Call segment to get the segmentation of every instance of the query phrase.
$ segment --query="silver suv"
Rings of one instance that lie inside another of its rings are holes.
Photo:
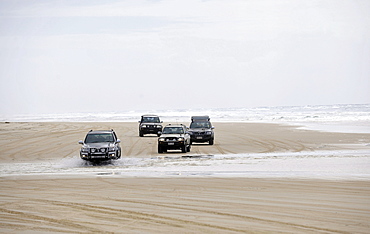
[[[112,130],[102,130],[96,131],[90,130],[87,134],[84,141],[80,140],[79,142],[82,146],[80,151],[80,155],[81,159],[89,161],[97,161],[114,159],[115,160],[121,158],[121,150],[120,143],[121,141],[117,138],[116,133]]]
[[[190,152],[191,144],[190,139],[190,135],[188,134],[186,126],[181,124],[178,124],[174,125],[170,124],[166,126],[165,126],[163,130],[163,131],[158,139],[158,153],[168,152],[166,151],[169,150],[181,150],[183,153]]]

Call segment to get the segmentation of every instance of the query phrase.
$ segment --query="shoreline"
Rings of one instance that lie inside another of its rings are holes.
[[[232,121],[219,121],[211,122],[216,124],[219,123],[228,124],[228,123],[251,124],[269,124],[290,126],[295,128],[304,130],[324,132],[339,133],[370,134],[370,121],[335,121],[325,122],[303,121],[298,122],[282,121],[252,121],[244,120],[236,121],[230,120]],[[120,123],[124,124],[127,123],[132,124],[136,124],[137,122],[132,120],[122,121],[93,121],[95,120],[87,121],[38,121],[7,121],[3,120],[5,121],[0,121],[1,124],[13,124],[40,123],[83,123],[87,124],[94,123]],[[165,123],[182,123],[189,126],[189,122],[180,121],[176,121],[168,122]]]

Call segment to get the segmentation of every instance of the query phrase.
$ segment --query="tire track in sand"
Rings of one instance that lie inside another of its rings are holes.
[[[46,200],[32,199],[36,201],[62,207],[66,207],[79,210],[78,211],[88,212],[90,215],[95,214],[102,218],[102,214],[107,215],[108,220],[114,217],[118,217],[123,221],[129,219],[136,220],[140,220],[146,222],[156,223],[160,225],[167,225],[180,228],[184,228],[190,225],[197,226],[203,228],[221,231],[226,231],[239,232],[243,233],[246,231],[244,229],[240,229],[218,225],[216,225],[195,221],[155,214],[147,212],[142,212],[125,209],[121,209],[101,206],[68,202],[54,201],[50,200]],[[72,225],[79,227],[82,225]],[[39,218],[37,215],[35,218]],[[55,221],[52,218],[51,221]],[[97,231],[94,228],[93,231]]]
[[[114,208],[94,205],[76,203],[33,199],[36,201],[47,203],[58,206],[71,208],[90,213],[103,214],[108,216],[106,217],[119,217],[119,219],[129,219],[138,220],[176,227],[185,227],[189,225],[198,226],[204,228],[221,231],[228,231],[245,233],[245,228],[235,228],[217,225],[179,218],[170,217],[162,215],[159,215],[147,212],[142,212],[125,209]],[[225,217],[244,220],[246,222],[259,222],[264,225],[282,225],[297,228],[297,230],[309,230],[317,232],[323,232],[346,233],[339,230],[318,227],[275,220],[239,214],[235,214],[214,210],[209,210],[196,208],[192,208],[187,206],[181,205],[157,204],[154,203],[141,201],[124,199],[113,199],[112,200],[125,203],[135,204],[149,206],[153,206],[175,210],[181,210],[183,214],[189,213],[189,211],[199,214],[205,213],[214,216]],[[82,226],[80,225],[72,225],[75,226]]]
[[[191,208],[186,205],[171,205],[157,204],[135,200],[135,201],[131,200],[121,199],[112,199],[120,202],[140,204],[140,205],[155,206],[162,208],[168,208],[176,210],[183,210],[185,214],[189,212],[186,211],[191,211],[199,213],[206,213],[214,215],[234,218],[239,218],[248,221],[267,223],[269,226],[273,223],[288,226],[297,228],[300,230],[311,230],[317,232],[323,232],[344,233],[348,233],[343,231],[325,228],[322,228],[313,226],[297,224],[269,219],[265,219],[252,216],[242,215],[238,214],[234,214],[218,211],[209,210],[196,208]],[[245,232],[245,229],[242,229],[241,232]],[[231,230],[233,229],[228,229]]]
[[[224,154],[237,154],[234,151],[225,149],[221,144],[215,143],[217,144],[212,145],[198,144],[193,144],[191,150],[192,153],[195,153],[201,155],[205,155]]]
[[[140,138],[135,140],[134,142],[132,139],[133,137],[128,138],[130,139],[130,143],[132,144],[127,144],[125,148],[124,146],[122,151],[125,152],[125,156],[131,156],[132,153],[135,148],[135,146],[139,143],[140,139]],[[127,146],[129,146],[128,150],[127,148]],[[127,152],[124,151],[126,151],[127,149]]]
[[[79,231],[98,232],[101,230],[84,225],[79,224],[75,222],[64,219],[57,219],[39,215],[28,213],[25,212],[0,208],[0,212],[5,213],[10,215],[14,215],[21,219],[22,219],[27,223],[41,223],[45,222],[51,224],[55,225],[53,226],[60,226],[61,232],[65,232],[67,227],[69,229],[74,229],[74,231]],[[55,227],[54,228],[50,230],[54,230]]]
[[[227,150],[222,147],[218,144],[213,145],[215,146],[218,151],[222,154],[235,154],[237,153],[230,150]]]

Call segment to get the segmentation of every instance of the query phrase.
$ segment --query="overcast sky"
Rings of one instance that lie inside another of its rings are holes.
[[[59,113],[69,112],[155,110],[219,107],[245,107],[332,104],[357,104],[370,103],[370,1],[366,0],[198,0],[127,0],[123,1],[105,0],[0,0],[0,114]]]

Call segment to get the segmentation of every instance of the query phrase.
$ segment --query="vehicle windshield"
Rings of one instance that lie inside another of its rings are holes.
[[[101,133],[97,134],[89,134],[86,136],[85,143],[92,143],[109,142],[114,142],[114,138],[112,134],[110,133]]]
[[[163,134],[184,134],[184,132],[183,128],[179,127],[165,127],[163,131]]]
[[[211,126],[210,122],[192,122],[190,126],[190,128],[211,128]]]
[[[160,123],[160,121],[159,117],[143,117],[141,122],[144,123]]]

